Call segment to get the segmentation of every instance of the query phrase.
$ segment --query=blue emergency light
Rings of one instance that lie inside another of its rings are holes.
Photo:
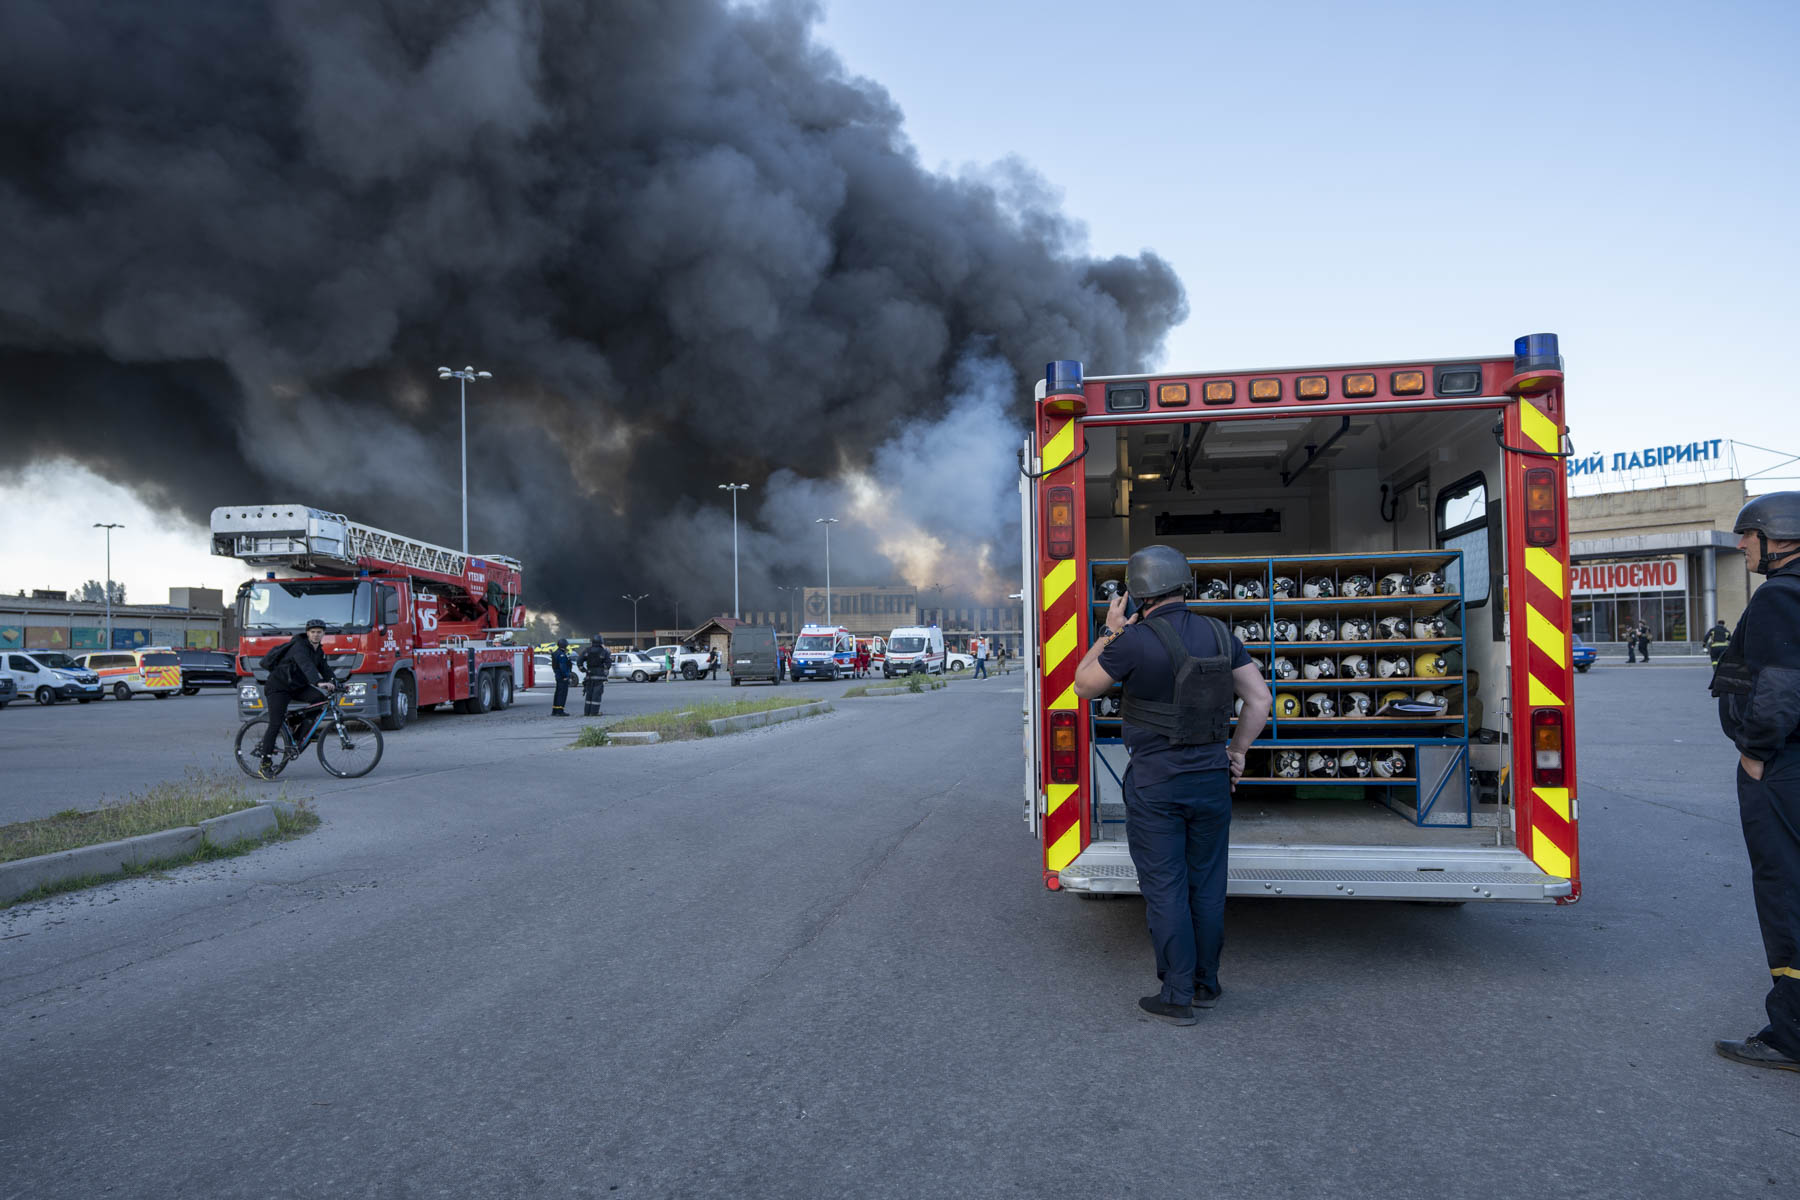
[[[1547,370],[1562,370],[1563,364],[1560,354],[1557,335],[1550,333],[1541,333],[1522,336],[1514,340],[1514,374],[1521,375],[1532,371]]]
[[[1083,365],[1080,361],[1070,360],[1059,360],[1047,363],[1045,377],[1047,395],[1071,392],[1081,392],[1083,388]]]

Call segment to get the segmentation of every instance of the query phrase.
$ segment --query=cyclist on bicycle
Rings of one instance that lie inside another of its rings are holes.
[[[335,687],[322,646],[327,623],[317,618],[307,621],[305,631],[264,657],[263,662],[269,671],[265,692],[268,721],[258,752],[262,777],[272,779],[275,775],[272,760],[277,732],[291,705],[322,702]]]

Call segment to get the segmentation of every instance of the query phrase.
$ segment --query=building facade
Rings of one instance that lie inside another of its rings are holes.
[[[229,628],[221,592],[215,589],[171,588],[169,605],[113,604],[111,649],[128,649],[150,645],[178,648],[236,649],[236,636]],[[0,649],[13,648],[59,650],[73,653],[108,649],[105,604],[66,600],[66,593],[41,591],[28,596],[0,596]]]

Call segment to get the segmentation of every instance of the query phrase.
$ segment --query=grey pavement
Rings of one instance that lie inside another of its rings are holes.
[[[1577,680],[1586,898],[1574,907],[1249,901],[1230,904],[1222,1005],[1187,1030],[1142,1020],[1134,999],[1155,987],[1140,901],[1091,902],[1045,892],[1022,820],[1018,676],[931,694],[842,702],[828,715],[705,742],[570,751],[521,738],[548,719],[467,725],[446,736],[443,769],[386,771],[318,799],[320,831],[246,856],[0,912],[0,1196],[586,1196],[1055,1195],[1736,1197],[1788,1194],[1800,1163],[1800,1076],[1746,1069],[1714,1057],[1710,1039],[1754,1031],[1766,983],[1731,788],[1732,752],[1715,731],[1701,668],[1594,672]]]

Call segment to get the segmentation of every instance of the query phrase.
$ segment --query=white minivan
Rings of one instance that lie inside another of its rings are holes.
[[[889,677],[920,672],[944,674],[947,658],[944,640],[940,627],[934,626],[896,627],[888,638],[884,676]]]
[[[95,673],[81,666],[65,652],[51,650],[8,650],[0,654],[0,666],[15,682],[19,700],[28,697],[45,706],[71,699],[85,704],[102,697],[100,681]]]

